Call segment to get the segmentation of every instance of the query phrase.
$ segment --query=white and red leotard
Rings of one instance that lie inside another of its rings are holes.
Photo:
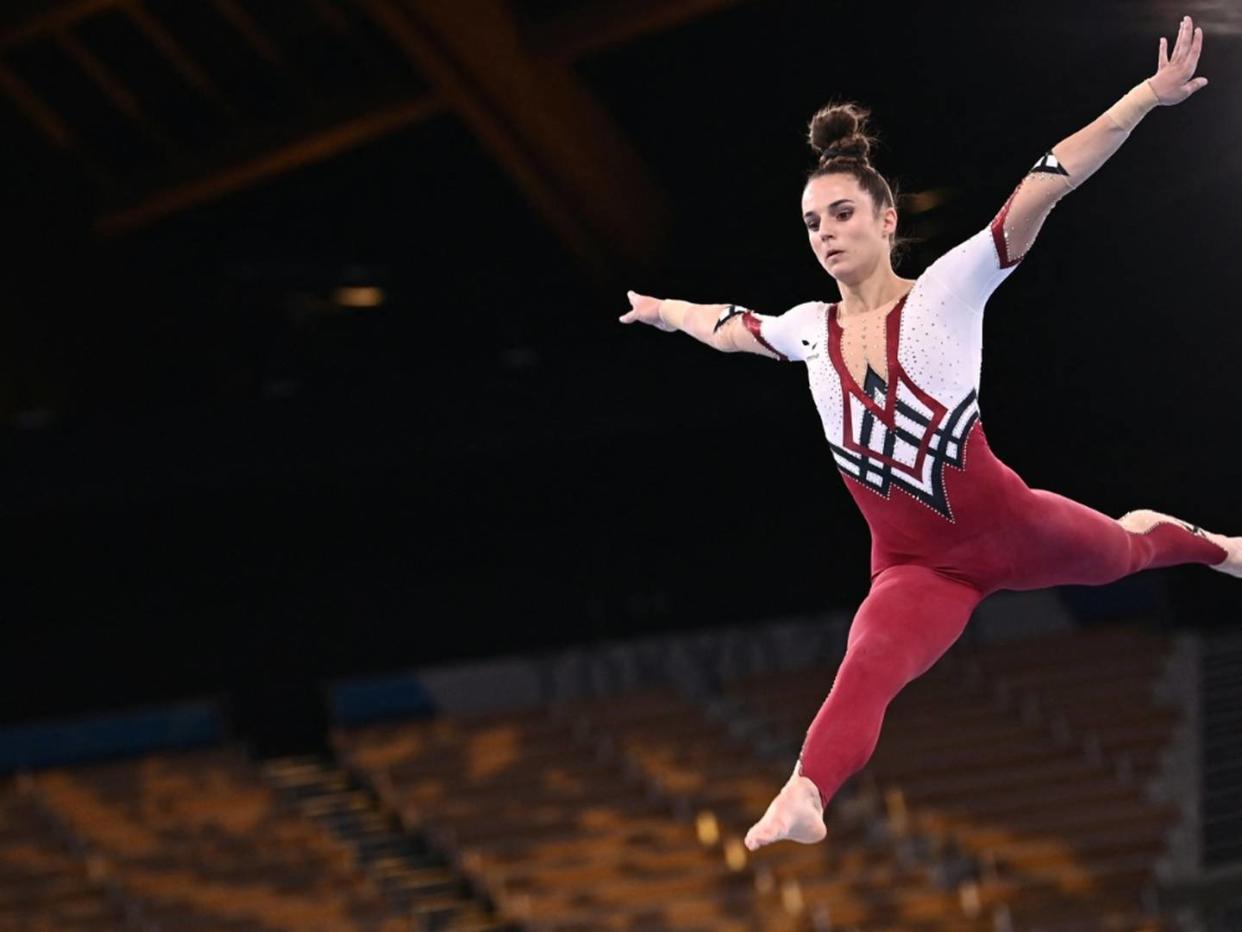
[[[808,731],[800,759],[801,773],[816,784],[825,803],[873,753],[886,707],[904,685],[927,670],[957,640],[979,600],[998,589],[1025,590],[1064,584],[1104,584],[1144,569],[1187,563],[1217,564],[1227,557],[1223,548],[1175,523],[1160,523],[1142,535],[1128,531],[1115,520],[1058,494],[1031,488],[991,452],[978,408],[985,301],[1018,263],[1009,254],[1004,231],[1008,202],[991,225],[933,262],[886,317],[887,380],[869,367],[861,386],[844,364],[837,306],[820,302],[802,303],[777,318],[746,312],[743,324],[765,346],[785,359],[803,361],[832,455],[872,534],[871,589],[852,622],[845,656],[830,693]]]

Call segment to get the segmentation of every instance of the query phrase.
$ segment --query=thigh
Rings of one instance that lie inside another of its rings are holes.
[[[984,596],[978,589],[922,566],[898,565],[886,569],[877,575],[868,594],[855,616],[848,636],[847,661],[875,666],[877,675],[895,679],[903,685],[928,670],[961,635],[974,609]]]
[[[1030,589],[1069,584],[1095,585],[1111,582],[1130,572],[1133,558],[1131,535],[1113,518],[1059,494],[1043,490],[1032,490],[1030,504],[1016,540],[1011,578],[1005,588]]]

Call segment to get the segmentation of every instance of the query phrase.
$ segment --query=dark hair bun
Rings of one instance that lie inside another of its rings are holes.
[[[812,118],[809,129],[809,142],[813,150],[818,154],[821,165],[836,159],[848,159],[867,163],[874,139],[866,133],[866,126],[870,111],[854,103],[831,104],[820,109]]]

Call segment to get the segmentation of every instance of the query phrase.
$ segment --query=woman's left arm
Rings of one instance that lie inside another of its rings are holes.
[[[1157,106],[1178,104],[1207,84],[1207,78],[1194,76],[1202,49],[1203,33],[1187,15],[1181,22],[1171,58],[1164,38],[1160,38],[1157,74],[1138,85],[1096,120],[1060,142],[1036,163],[992,223],[992,232],[1002,268],[1014,265],[1028,252],[1048,214],[1060,199],[1092,175],[1113,155],[1145,115]]]

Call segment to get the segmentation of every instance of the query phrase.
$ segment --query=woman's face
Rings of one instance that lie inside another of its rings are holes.
[[[808,182],[802,195],[802,211],[810,245],[822,267],[841,284],[854,284],[864,281],[877,269],[890,262],[891,237],[896,227],[896,211],[890,207],[877,212],[872,198],[851,174],[835,173],[815,177]]]

